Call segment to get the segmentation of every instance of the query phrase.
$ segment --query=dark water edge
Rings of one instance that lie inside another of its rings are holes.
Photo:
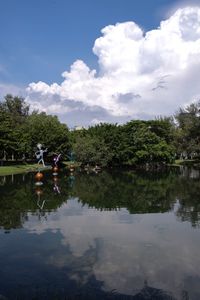
[[[0,177],[0,299],[161,299],[200,299],[200,260],[199,256],[200,242],[200,233],[199,229],[200,221],[200,180],[199,171],[184,167],[171,169],[161,172],[154,172],[113,170],[109,172],[91,173],[82,172],[70,174],[66,171],[59,172],[58,176],[53,176],[51,172],[44,172],[43,186],[35,186],[34,173]]]

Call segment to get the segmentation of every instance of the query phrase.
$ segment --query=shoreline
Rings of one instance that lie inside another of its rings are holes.
[[[18,164],[20,165],[6,166],[0,166],[0,176],[5,176],[15,174],[19,174],[32,172],[40,170],[41,171],[52,169],[50,168],[53,166],[49,165],[48,165],[44,167],[42,165],[34,164]]]
[[[42,165],[34,164],[17,164],[19,165],[0,166],[0,176],[5,176],[15,174],[19,174],[32,172],[40,170],[41,171],[49,170],[53,167],[50,165],[46,165],[44,168]],[[196,160],[177,160],[173,163],[165,165],[165,167],[179,167],[183,166],[197,168],[195,169],[200,169],[200,162]],[[75,168],[80,167],[81,164],[76,162],[77,163],[73,163],[64,161],[62,163],[64,167],[70,168],[70,165],[73,165]],[[146,168],[139,166],[133,169],[142,169],[147,171],[157,170],[155,169],[160,169],[159,167],[154,169],[154,168]],[[127,166],[118,166],[118,168],[127,168]],[[90,165],[90,168],[88,168],[92,170],[93,169]],[[128,168],[132,169],[131,165]],[[101,168],[104,169],[108,169],[106,168]],[[163,165],[161,168],[162,169]]]

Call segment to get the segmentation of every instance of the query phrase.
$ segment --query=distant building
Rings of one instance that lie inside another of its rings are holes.
[[[83,130],[85,128],[82,126],[76,126],[75,125],[74,130]]]

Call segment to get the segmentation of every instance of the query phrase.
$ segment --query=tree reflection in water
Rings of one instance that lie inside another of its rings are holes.
[[[44,185],[40,190],[35,190],[33,174],[19,175],[15,175],[13,181],[13,176],[1,177],[0,194],[0,226],[5,229],[17,228],[21,228],[28,217],[27,212],[38,214],[38,208],[47,212],[55,210],[65,203],[69,197],[77,197],[82,204],[94,208],[101,210],[117,210],[121,208],[126,208],[131,214],[140,213],[162,213],[173,210],[178,200],[178,207],[176,213],[177,217],[182,221],[190,221],[193,227],[200,225],[200,204],[199,200],[200,188],[199,178],[193,178],[188,170],[181,174],[176,170],[171,170],[164,173],[141,173],[130,171],[125,172],[117,171],[111,173],[105,172],[88,174],[84,173],[74,174],[67,174],[61,173],[59,178],[57,177],[52,180],[50,173],[46,173]],[[42,203],[38,197],[42,197],[43,201]]]
[[[100,211],[117,211],[126,208],[130,215],[139,214],[159,214],[169,212],[173,212],[180,222],[189,222],[194,228],[200,225],[200,205],[199,201],[200,185],[198,174],[187,169],[181,172],[176,169],[161,173],[146,173],[130,171],[123,171],[102,172],[98,174],[92,173],[77,173],[69,174],[61,171],[56,179],[52,179],[52,173],[45,173],[43,186],[37,188],[34,183],[34,174],[18,175],[11,177],[0,177],[0,227],[6,234],[14,229],[22,229],[32,216],[41,220],[48,220],[49,216],[60,208],[66,205],[69,200],[76,198],[82,206]],[[30,299],[29,296],[35,299],[129,299],[141,300],[146,299],[172,300],[177,298],[169,292],[150,285],[145,281],[143,287],[132,295],[128,295],[115,291],[105,291],[103,282],[95,276],[94,266],[98,258],[98,250],[94,247],[90,247],[79,257],[73,254],[70,245],[62,245],[59,231],[55,237],[51,231],[50,238],[45,230],[43,234],[32,234],[32,245],[24,241],[25,257],[30,252],[31,259],[24,262],[24,257],[17,253],[11,254],[11,263],[18,259],[16,263],[17,267],[12,278],[13,267],[6,262],[7,271],[12,270],[9,275],[12,279],[10,285],[13,284],[13,292],[7,292],[11,297],[15,296],[22,299]],[[27,286],[14,286],[18,279],[18,275],[27,282]],[[183,289],[178,299],[190,299],[188,293]],[[66,258],[64,266],[53,265],[52,260],[62,264],[62,257]],[[24,263],[31,272],[30,279],[24,271]],[[2,270],[1,275],[5,282],[4,290],[7,291],[7,281]],[[12,249],[12,240],[8,239],[7,249]],[[30,240],[30,233],[25,237]],[[199,282],[197,275],[194,281]],[[112,277],[112,273],[107,275]],[[140,252],[141,258],[144,258]]]

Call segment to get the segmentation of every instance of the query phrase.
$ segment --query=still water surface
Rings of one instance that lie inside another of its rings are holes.
[[[45,173],[42,186],[38,188],[35,184],[34,174],[0,177],[0,299],[144,299],[184,299],[200,300],[200,180],[199,171],[184,169],[152,174],[138,173],[131,171],[102,172],[98,174],[77,173],[71,176],[65,172],[60,172],[56,179],[50,172]]]

